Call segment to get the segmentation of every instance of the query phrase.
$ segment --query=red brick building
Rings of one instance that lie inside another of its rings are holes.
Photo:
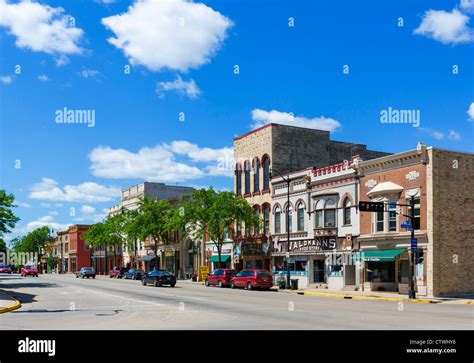
[[[91,260],[90,251],[89,247],[85,244],[83,234],[85,232],[92,226],[89,225],[73,225],[67,230],[69,243],[68,254],[68,272],[74,273],[83,267],[91,267]]]

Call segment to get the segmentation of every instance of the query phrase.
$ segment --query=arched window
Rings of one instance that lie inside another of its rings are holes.
[[[292,211],[293,211],[291,206],[290,204],[287,208],[286,229],[287,233],[289,231],[291,234],[292,230]]]
[[[314,211],[315,209],[315,228],[323,228],[324,224],[323,219],[323,211],[324,205],[322,200],[320,200],[315,203]]]
[[[250,165],[249,161],[246,161],[244,165],[245,181],[245,194],[249,194],[250,192]]]
[[[335,210],[336,205],[335,201],[332,199],[327,199],[326,204],[325,202],[324,219],[324,227],[332,227],[332,228],[336,226],[336,208]]]
[[[260,234],[260,230],[259,225],[256,225],[254,228],[254,235],[258,235]],[[256,216],[259,221],[260,219],[260,210],[257,206],[254,211]]]
[[[260,162],[258,158],[255,158],[254,161],[253,165],[254,169],[254,192],[258,192],[260,190],[259,186],[260,170]]]
[[[351,202],[349,198],[347,198],[344,200],[343,207],[343,221],[344,225],[350,225],[351,223]]]
[[[281,233],[281,211],[279,207],[276,210],[275,208],[274,217],[274,234]]]
[[[267,235],[270,233],[270,207],[268,204],[263,207],[263,220],[264,234]]]
[[[237,195],[241,195],[242,193],[242,169],[240,163],[236,165],[236,193]]]
[[[269,190],[270,188],[270,160],[268,156],[266,155],[262,158],[263,170],[263,190]]]
[[[304,231],[305,226],[304,225],[304,206],[302,203],[298,206],[297,213],[297,230],[300,231]]]

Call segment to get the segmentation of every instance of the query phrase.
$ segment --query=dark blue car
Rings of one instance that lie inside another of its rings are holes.
[[[141,280],[143,285],[145,286],[149,283],[156,287],[158,286],[160,287],[164,285],[168,285],[172,287],[176,286],[176,277],[171,273],[167,271],[163,270],[154,270],[142,276]]]
[[[136,269],[132,268],[133,269],[130,269],[126,272],[123,274],[123,278],[126,279],[139,280],[145,273],[145,271],[140,269]]]

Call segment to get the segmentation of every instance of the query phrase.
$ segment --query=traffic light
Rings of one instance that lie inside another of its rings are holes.
[[[370,202],[360,201],[359,204],[359,211],[364,212],[383,212],[385,209],[384,203],[382,202]]]

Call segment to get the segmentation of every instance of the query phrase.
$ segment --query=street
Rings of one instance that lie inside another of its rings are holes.
[[[349,300],[326,297],[305,296],[274,291],[251,291],[236,289],[211,287],[179,280],[175,288],[144,286],[138,281],[110,279],[102,276],[92,279],[77,279],[72,275],[42,275],[38,278],[31,277],[23,278],[18,275],[1,276],[0,288],[21,301],[22,305],[20,309],[0,315],[0,329],[69,329],[149,329],[153,330],[172,329],[268,329],[272,330],[287,329],[311,329],[315,330],[340,329],[370,329],[381,330],[404,329],[425,329],[444,330],[453,329],[472,330],[474,326],[474,309],[469,305],[405,303],[386,301]]]

